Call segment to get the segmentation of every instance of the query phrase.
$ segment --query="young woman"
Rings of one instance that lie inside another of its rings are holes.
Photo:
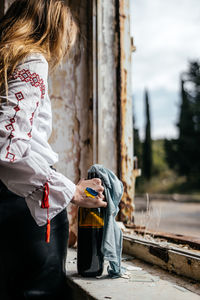
[[[47,84],[48,68],[52,69],[61,62],[62,58],[68,54],[76,39],[78,28],[69,9],[62,0],[15,0],[5,15],[0,21],[0,244],[0,299],[68,299],[65,287],[65,264],[68,234],[68,224],[66,208],[70,201],[78,206],[87,207],[105,207],[102,184],[100,179],[82,180],[76,185],[63,175],[55,171],[52,167],[58,160],[57,154],[53,151],[48,143],[48,139],[51,133],[51,126],[52,116]],[[86,186],[98,191],[98,196],[94,199],[87,196],[85,192]]]

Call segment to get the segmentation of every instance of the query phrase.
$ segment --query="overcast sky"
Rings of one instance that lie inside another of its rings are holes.
[[[177,137],[177,130],[176,126],[180,102],[180,73],[188,69],[189,61],[195,59],[200,59],[200,0],[131,0],[131,30],[137,50],[132,54],[132,90],[134,102],[134,108],[137,127],[140,129],[140,136],[143,137],[144,125],[144,89],[147,88],[149,93],[152,122],[152,135],[153,139],[165,137]]]

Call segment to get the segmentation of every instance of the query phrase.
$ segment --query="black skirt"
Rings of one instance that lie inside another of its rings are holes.
[[[25,299],[70,299],[66,286],[65,264],[67,252],[68,230],[68,222],[66,209],[51,220],[51,230],[50,243],[45,242],[46,225],[39,227],[35,222],[31,215],[24,198],[18,196],[7,189],[4,184],[0,180],[0,299],[4,300]]]

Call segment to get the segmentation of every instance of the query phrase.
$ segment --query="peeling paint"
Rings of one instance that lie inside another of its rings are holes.
[[[102,1],[97,1],[97,41],[98,45],[97,47],[98,75],[98,163],[102,164],[116,173],[117,171],[117,122],[117,106],[116,95],[117,91],[116,68],[116,36],[115,32],[116,14],[115,1],[100,0]]]
[[[119,160],[119,169],[120,177],[124,185],[124,192],[120,206],[119,220],[128,223],[133,223],[134,201],[133,203],[134,195],[134,188],[135,182],[133,170],[134,169],[133,154],[133,145],[132,112],[131,87],[131,51],[130,28],[130,19],[129,15],[130,11],[129,6],[129,0],[121,0],[123,1],[116,0],[116,5],[118,9],[118,40],[119,44],[118,73],[118,91],[119,111],[118,111],[120,122],[118,129],[120,137],[118,154]]]
[[[91,99],[89,93],[92,83],[88,60],[92,59],[89,53],[90,48],[86,48],[84,41],[82,39],[74,51],[74,58],[66,60],[60,69],[55,72],[50,78],[49,85],[49,92],[52,103],[53,119],[53,129],[51,137],[49,141],[54,150],[59,154],[59,161],[56,165],[57,170],[76,183],[82,178],[87,177],[87,169],[92,165],[92,129],[92,118]],[[83,1],[78,0],[74,1],[68,1],[72,8],[79,17],[82,35],[88,37],[89,17],[90,10],[88,9],[89,4],[87,0]],[[69,246],[75,244],[77,233],[77,207],[69,203],[68,208],[68,212],[70,227]],[[82,3],[80,8],[80,2]]]

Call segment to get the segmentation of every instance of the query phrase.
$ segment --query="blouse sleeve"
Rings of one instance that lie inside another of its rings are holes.
[[[63,175],[53,170],[42,156],[31,149],[32,129],[34,125],[34,121],[38,114],[40,107],[40,102],[44,101],[45,87],[47,84],[48,66],[47,62],[38,58],[29,62],[29,69],[24,67],[22,63],[20,66],[9,79],[8,84],[8,96],[2,95],[0,97],[0,180],[6,185],[9,190],[22,197],[24,197],[32,215],[36,222],[40,226],[45,225],[47,220],[46,215],[46,210],[41,207],[44,191],[44,186],[48,181],[49,191],[49,218],[50,220],[65,208],[71,200],[75,192],[76,185]],[[37,70],[43,70],[39,76]]]

